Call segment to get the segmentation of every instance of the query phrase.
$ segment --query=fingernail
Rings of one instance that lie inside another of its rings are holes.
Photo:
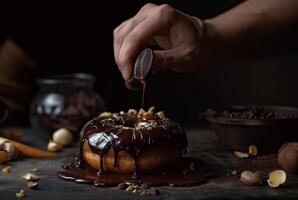
[[[130,71],[127,67],[123,67],[125,68],[120,69],[122,76],[124,80],[128,80],[131,76],[131,72]]]

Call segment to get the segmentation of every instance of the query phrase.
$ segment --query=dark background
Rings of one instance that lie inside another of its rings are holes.
[[[37,76],[47,74],[67,72],[87,72],[95,74],[98,79],[95,90],[102,95],[111,111],[118,111],[130,108],[139,108],[141,104],[141,93],[130,91],[126,89],[113,57],[113,29],[124,20],[133,16],[147,1],[139,0],[128,0],[124,1],[105,1],[91,2],[81,1],[77,3],[53,3],[31,4],[17,4],[1,7],[1,33],[4,38],[12,38],[38,63],[39,69]],[[191,74],[179,74],[169,71],[159,72],[151,77],[145,99],[145,108],[154,105],[159,109],[164,110],[169,116],[185,125],[199,125],[197,118],[198,113],[210,107],[221,105],[247,103],[252,104],[271,104],[298,105],[298,96],[296,86],[298,81],[296,77],[298,73],[297,62],[297,52],[287,54],[269,56],[252,60],[238,61],[212,66],[199,72]],[[167,3],[184,12],[205,19],[219,14],[232,7],[241,1],[208,0],[204,1],[193,0],[183,1],[150,1],[158,4]],[[286,42],[286,38],[279,38]]]

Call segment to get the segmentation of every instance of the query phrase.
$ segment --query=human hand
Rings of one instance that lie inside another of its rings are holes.
[[[163,5],[145,4],[135,16],[125,21],[114,30],[114,54],[117,65],[123,76],[124,80],[128,80],[131,76],[135,59],[142,49],[151,44],[156,44],[164,50],[154,50],[154,60],[153,69],[172,69],[181,72],[187,72],[194,71],[197,66],[196,63],[200,49],[200,45],[203,32],[203,23],[200,19],[189,16],[175,9],[168,5]]]

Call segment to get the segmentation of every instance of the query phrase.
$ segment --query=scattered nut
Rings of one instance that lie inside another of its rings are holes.
[[[24,198],[26,195],[26,194],[24,189],[20,189],[20,191],[16,193],[16,196],[20,198]]]
[[[277,187],[282,184],[285,183],[286,179],[286,175],[285,171],[281,170],[275,170],[269,173],[269,179],[267,180],[268,184],[271,187],[275,187],[273,188]]]
[[[155,106],[153,106],[149,108],[147,113],[153,115],[154,113]]]
[[[34,168],[30,171],[34,172],[38,172],[38,168]]]
[[[73,141],[73,137],[72,133],[68,130],[64,128],[61,128],[57,130],[53,133],[53,140],[54,142],[59,144],[63,146],[67,146],[71,144],[72,144]]]
[[[126,113],[124,111],[120,111],[119,113],[120,115],[124,115]]]
[[[7,141],[0,144],[0,150],[3,150],[7,152],[8,154],[8,160],[12,160],[16,158],[17,158],[18,153],[17,149],[15,145]]]
[[[278,156],[277,159],[279,164],[286,172],[293,173],[298,173],[298,143],[296,142],[290,142],[292,143],[287,143],[281,146],[281,147],[279,150]]]
[[[28,181],[37,181],[39,178],[37,175],[29,172],[29,173],[24,174],[22,177],[23,178]]]
[[[240,182],[246,185],[254,186],[256,185],[260,185],[262,182],[261,177],[259,172],[257,170],[254,174],[252,171],[243,171],[240,176]]]
[[[136,193],[137,191],[136,187],[135,189],[132,190],[132,193]]]
[[[138,113],[138,111],[134,109],[129,109],[128,112],[128,114],[133,115],[137,115]]]
[[[127,188],[128,186],[129,185],[124,182],[121,183],[119,183],[117,187],[117,189],[122,190],[128,189]]]
[[[257,156],[258,152],[258,150],[256,146],[254,145],[250,145],[248,149],[248,154],[253,156]]]
[[[134,190],[133,185],[132,184],[128,186],[125,190],[131,192]]]
[[[146,183],[142,183],[139,187],[139,189],[149,189],[149,187]]]
[[[48,144],[47,149],[52,152],[56,152],[61,151],[62,147],[63,146],[59,144],[50,140]]]
[[[3,173],[11,173],[12,171],[12,167],[8,165],[9,166],[4,167],[2,170]]]
[[[231,174],[233,175],[237,175],[237,171],[236,170],[232,170]]]
[[[38,182],[30,181],[29,180],[28,184],[27,184],[30,189],[34,190],[38,188]]]
[[[145,112],[145,110],[141,108],[138,113],[138,117],[137,115],[138,118],[142,118],[142,117]]]
[[[0,151],[0,164],[2,164],[6,162],[7,160],[8,162],[9,156],[9,155],[6,151],[2,150],[4,151]]]
[[[99,116],[100,119],[109,118],[113,116],[114,115],[110,112],[102,112]],[[118,113],[117,112],[117,114],[118,114]]]
[[[249,157],[249,153],[248,155],[247,153],[238,151],[234,151],[234,155],[238,158],[240,159],[244,158],[248,158]]]
[[[161,112],[157,112],[155,115],[159,117],[161,119],[165,119],[165,115],[163,111],[159,111]]]
[[[152,189],[147,189],[141,192],[140,195],[141,196],[155,196],[160,194],[159,190],[154,188],[150,188]]]

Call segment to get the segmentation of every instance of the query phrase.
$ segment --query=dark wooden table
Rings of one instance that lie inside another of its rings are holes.
[[[227,171],[235,168],[238,164],[238,160],[234,158],[231,152],[226,152],[219,149],[216,140],[216,135],[212,130],[206,128],[186,129],[189,140],[188,154],[202,159],[209,164],[213,166],[222,177],[209,180],[207,183],[192,187],[173,188],[171,187],[158,187],[161,194],[157,196],[145,197],[140,197],[139,195],[123,191],[120,191],[115,188],[106,187],[102,188],[89,185],[84,185],[62,180],[56,177],[56,173],[61,169],[61,165],[66,162],[69,157],[76,151],[76,147],[67,148],[62,151],[56,159],[37,159],[27,158],[9,163],[12,167],[12,173],[8,174],[4,174],[0,171],[0,200],[12,199],[16,199],[15,194],[21,188],[25,188],[27,193],[26,199],[46,200],[49,199],[53,200],[56,199],[70,200],[83,199],[91,200],[96,199],[117,199],[115,200],[125,199],[185,199],[189,200],[194,199],[292,199],[298,199],[298,186],[278,188],[271,188],[267,186],[245,186],[239,183],[238,176],[225,176]],[[39,182],[40,186],[38,190],[33,191],[28,189],[25,181],[19,175],[30,170],[37,167],[40,172],[36,172],[42,177]],[[39,134],[29,129],[23,129],[25,133],[25,141],[30,144],[37,146],[41,148],[45,148],[47,143],[47,136]]]

